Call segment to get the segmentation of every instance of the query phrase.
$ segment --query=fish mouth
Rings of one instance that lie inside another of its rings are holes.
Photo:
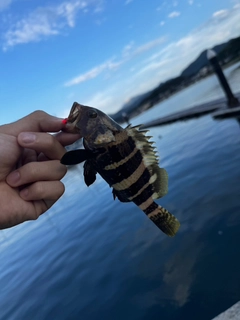
[[[81,106],[78,103],[74,102],[69,114],[68,121],[68,122],[72,123],[76,122],[77,119],[80,113]]]
[[[81,105],[76,102],[74,102],[70,111],[69,115],[67,119],[67,122],[63,130],[64,131],[70,133],[79,133],[79,130],[76,125],[80,116],[81,110]]]

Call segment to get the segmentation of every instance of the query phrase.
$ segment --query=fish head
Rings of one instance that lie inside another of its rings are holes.
[[[115,141],[115,133],[124,130],[118,124],[104,113],[98,109],[82,105],[76,102],[74,102],[72,107],[64,129],[65,132],[76,133],[80,134],[84,139],[85,142],[90,149],[93,149],[97,147],[100,147]]]

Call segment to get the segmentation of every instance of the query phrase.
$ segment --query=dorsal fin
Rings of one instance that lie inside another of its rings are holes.
[[[132,136],[135,142],[136,146],[141,152],[145,166],[149,169],[151,176],[149,183],[152,184],[154,192],[153,195],[153,199],[156,199],[162,197],[167,194],[168,190],[168,177],[167,173],[165,169],[159,167],[159,159],[156,151],[152,141],[148,141],[152,136],[146,136],[146,130],[140,131],[138,126],[134,127],[130,127],[126,128],[128,135]]]
[[[152,137],[150,136],[146,136],[146,130],[143,131],[139,130],[141,131],[138,130],[139,126],[134,126],[136,127],[130,127],[126,128],[128,135],[132,136],[135,142],[137,148],[141,151],[143,158],[144,163],[146,167],[150,166],[154,164],[158,164],[159,160],[154,147],[152,146],[153,142],[148,140]]]

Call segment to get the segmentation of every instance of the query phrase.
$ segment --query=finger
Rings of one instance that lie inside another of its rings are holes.
[[[58,181],[39,181],[34,183],[20,191],[20,197],[26,201],[31,201],[44,200],[44,201],[48,208],[54,203],[61,197],[65,190],[64,184],[62,182]]]
[[[37,161],[41,162],[42,161],[47,161],[50,159],[43,154],[45,153],[40,153],[37,158]]]
[[[60,160],[49,160],[51,161],[37,162],[30,162],[26,164],[18,169],[12,172],[7,176],[6,181],[11,187],[17,187],[25,185],[31,183],[39,181],[45,181],[43,180],[50,181],[59,180],[63,178],[67,171],[67,168],[58,161]]]
[[[23,147],[32,149],[39,153],[43,152],[47,158],[52,159],[58,159],[60,160],[63,155],[64,155],[66,151],[65,149],[57,139],[52,135],[47,133],[31,132],[22,132],[17,137],[19,145]]]
[[[30,162],[36,162],[38,157],[36,151],[31,149],[24,148],[24,149],[22,157],[22,166]]]
[[[74,134],[62,132],[60,132],[58,133],[53,135],[54,137],[62,146],[66,146],[70,145],[80,139],[81,139],[81,136],[78,134]],[[45,161],[50,159],[44,155],[44,153],[40,153],[37,158],[37,161]],[[65,151],[66,153],[66,150]]]
[[[54,137],[64,146],[65,146],[69,145],[82,138],[80,134],[75,134],[63,132],[60,132],[54,135]]]
[[[62,122],[63,119],[52,116],[47,113],[43,111],[34,111],[34,112],[23,118],[11,124],[9,124],[1,126],[1,132],[4,133],[11,135],[17,136],[20,132],[28,131],[37,132],[57,132],[64,128],[65,125]]]
[[[0,133],[0,178],[1,182],[3,179],[3,182],[8,174],[9,174],[19,161],[21,159],[22,149],[19,145],[16,138],[15,137]]]

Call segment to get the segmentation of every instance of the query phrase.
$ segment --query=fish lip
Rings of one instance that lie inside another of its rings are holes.
[[[81,107],[78,103],[74,102],[69,114],[68,120],[68,124],[70,121],[70,123],[74,123],[78,118],[80,114],[81,108]]]
[[[80,117],[81,111],[81,105],[76,102],[74,102],[70,111],[69,115],[67,119],[67,122],[64,128],[63,129],[64,132],[73,133],[80,133],[79,130],[76,125]]]

